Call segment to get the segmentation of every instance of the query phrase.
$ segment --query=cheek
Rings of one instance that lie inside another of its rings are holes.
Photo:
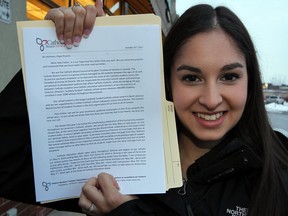
[[[176,110],[176,112],[180,110],[182,110],[190,106],[192,101],[193,101],[193,94],[186,88],[182,85],[175,83],[171,85],[171,90],[173,102]]]
[[[242,111],[242,113],[244,109],[247,101],[247,93],[245,96],[241,97],[240,96],[238,101],[239,105],[239,109],[243,110]]]
[[[231,91],[230,97],[230,101],[233,101],[233,105],[235,108],[235,109],[243,111],[245,107],[247,100],[247,96],[248,92],[247,89],[247,85],[245,84],[241,85],[243,86],[238,86],[240,87],[233,90],[235,91]],[[233,93],[238,92],[240,93],[236,95]]]
[[[180,106],[182,106],[183,102],[184,102],[184,98],[182,97],[181,96],[182,92],[183,93],[179,85],[177,85],[177,83],[172,81],[171,84],[171,92],[172,100],[176,109]]]

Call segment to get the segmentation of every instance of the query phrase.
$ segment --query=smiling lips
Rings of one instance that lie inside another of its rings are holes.
[[[198,117],[207,121],[214,121],[218,119],[222,116],[223,116],[223,112],[220,112],[215,114],[209,115],[207,114],[197,113],[197,117]]]

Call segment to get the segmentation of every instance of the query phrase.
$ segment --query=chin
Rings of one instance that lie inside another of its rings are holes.
[[[224,138],[226,133],[221,133],[217,132],[213,133],[213,131],[211,134],[211,131],[206,132],[208,133],[199,132],[194,134],[197,134],[196,138],[201,142],[201,141],[204,142],[219,142]]]

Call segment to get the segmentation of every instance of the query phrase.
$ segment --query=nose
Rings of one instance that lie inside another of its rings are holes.
[[[206,84],[199,98],[199,103],[203,106],[205,106],[208,111],[214,111],[223,101],[222,95],[220,90],[217,84],[208,84],[207,86]]]

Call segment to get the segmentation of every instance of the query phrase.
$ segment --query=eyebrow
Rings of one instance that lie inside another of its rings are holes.
[[[227,71],[232,70],[236,68],[243,68],[244,66],[242,64],[238,63],[234,63],[230,64],[223,66],[221,70],[223,71]]]
[[[182,65],[180,66],[176,69],[177,71],[186,70],[197,73],[201,73],[201,69],[199,69],[199,68],[187,65]],[[245,67],[241,64],[236,62],[237,63],[233,63],[226,65],[224,65],[221,69],[221,71],[227,71],[237,68],[241,68]]]
[[[201,73],[201,70],[199,68],[191,66],[186,65],[182,65],[180,66],[175,70],[179,71],[183,70],[187,70],[192,72]]]

